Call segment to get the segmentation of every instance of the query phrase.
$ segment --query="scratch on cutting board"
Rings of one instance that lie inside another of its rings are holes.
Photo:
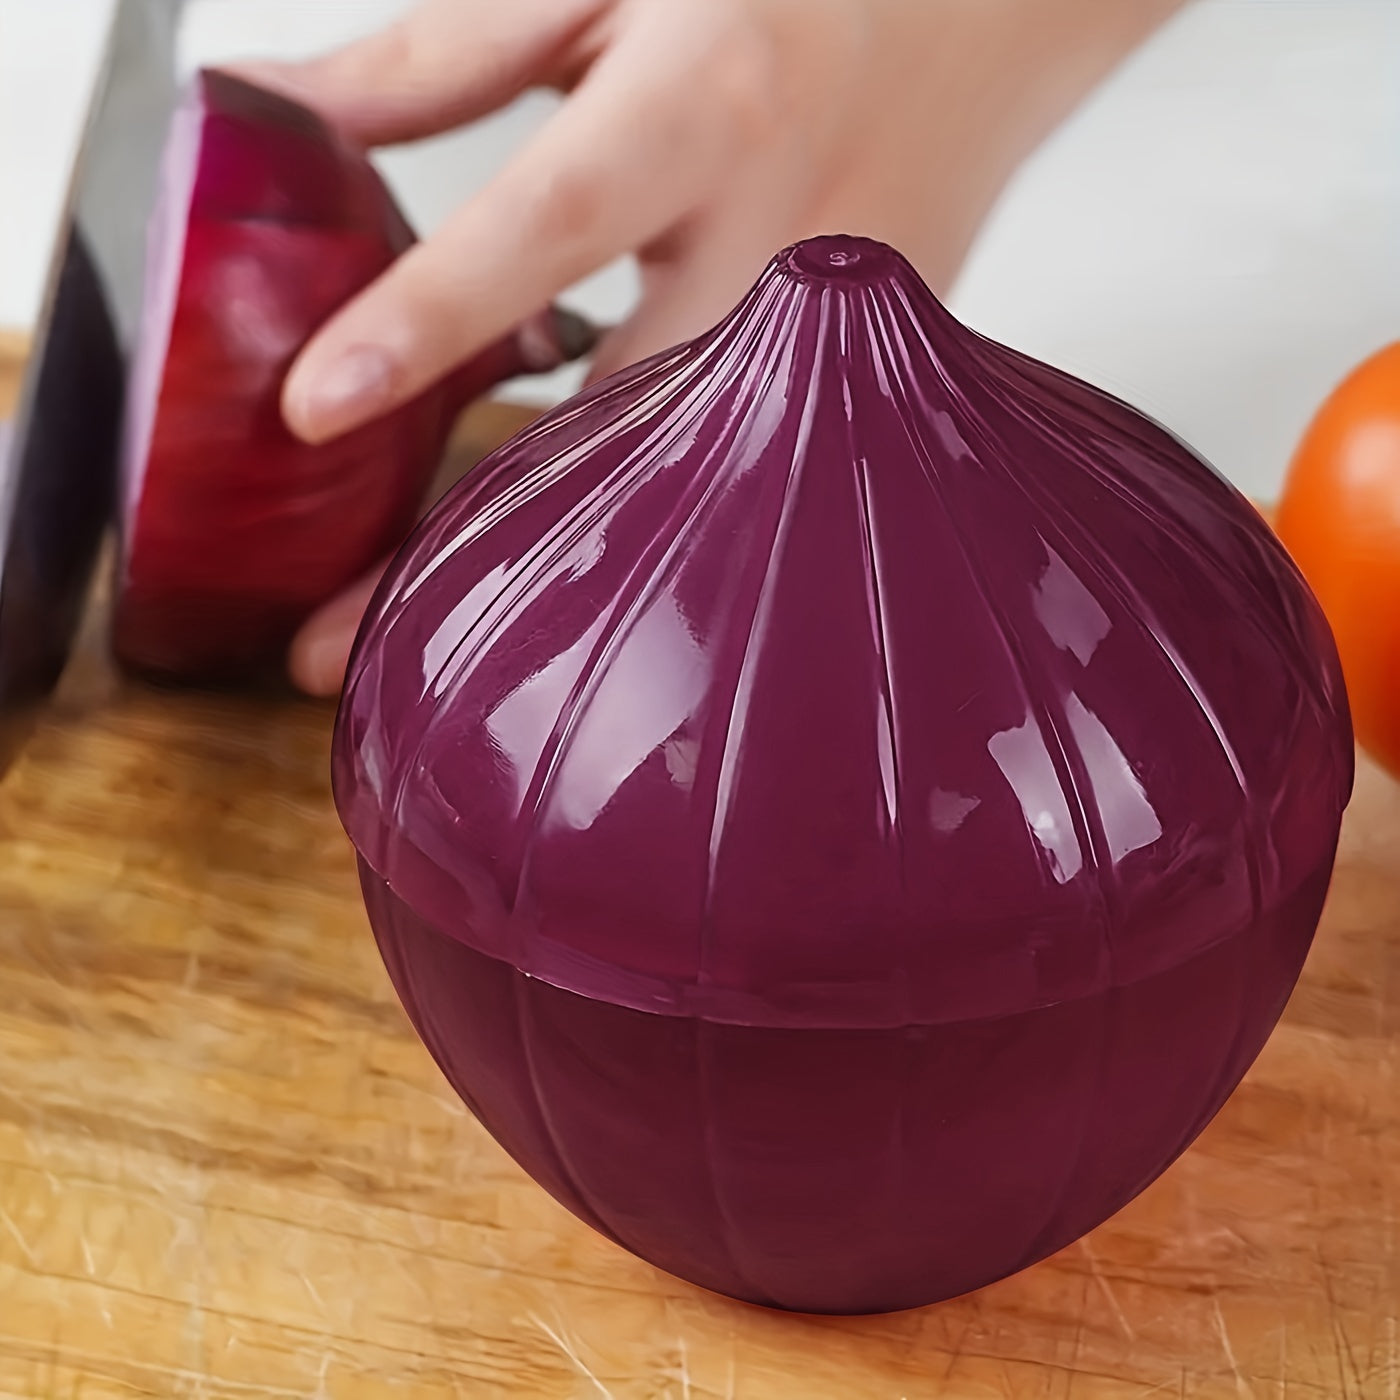
[[[1211,1299],[1218,1333],[1221,1341],[1223,1350],[1229,1362],[1235,1378],[1237,1392],[1248,1400],[1253,1400],[1254,1392],[1242,1374],[1230,1339],[1227,1326],[1218,1295],[1213,1293]]]
[[[1328,1319],[1333,1335],[1338,1372],[1343,1396],[1349,1393],[1346,1374],[1348,1365],[1359,1389],[1365,1393],[1360,1370],[1338,1308],[1331,1269],[1322,1251],[1321,1242],[1315,1242],[1314,1252],[1322,1277],[1328,1305]]]
[[[1395,1400],[1400,1391],[1400,1348],[1397,1348],[1397,1332],[1399,1328],[1396,1315],[1392,1315],[1386,1320],[1387,1342],[1387,1400]]]
[[[966,1320],[950,1350],[946,1367],[942,1379],[943,1384],[948,1383],[961,1356],[964,1344],[968,1334],[974,1324],[975,1314],[969,1306]]]
[[[35,1270],[40,1270],[39,1261],[11,1215],[0,1205],[0,1221],[15,1241],[28,1265]]]
[[[91,1278],[97,1279],[96,1263],[88,1237],[84,1234],[79,1241],[86,1273]],[[107,1295],[106,1288],[99,1290],[97,1297],[99,1312],[109,1330],[114,1329],[114,1321]]]
[[[1067,1368],[1065,1390],[1061,1400],[1070,1400],[1076,1379],[1078,1358],[1080,1351],[1088,1302],[1089,1279],[1085,1276],[1076,1314],[1075,1329],[1070,1351],[1069,1364]]]
[[[1109,1282],[1086,1239],[1081,1239],[1080,1245],[1091,1272],[1123,1332],[1130,1342],[1136,1342],[1136,1335]]]
[[[528,1318],[543,1331],[577,1369],[596,1389],[605,1400],[615,1400],[611,1392],[582,1359],[576,1347],[568,1341],[563,1332],[552,1327],[536,1314],[531,1313]]]
[[[678,1334],[677,1338],[679,1355],[679,1374],[682,1386],[682,1400],[690,1400],[691,1394],[690,1374],[689,1370],[687,1349],[684,1336]]]
[[[1136,1400],[1147,1400],[1151,1396],[1160,1394],[1169,1388],[1178,1386],[1178,1378],[1168,1377],[1163,1380],[1138,1393]]]
[[[330,1400],[330,1393],[327,1388],[327,1377],[332,1358],[331,1352],[327,1350],[322,1353],[317,1380],[317,1387],[310,1400]]]

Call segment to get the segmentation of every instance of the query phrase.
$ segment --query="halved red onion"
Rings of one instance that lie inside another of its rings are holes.
[[[492,386],[519,374],[547,370],[587,348],[588,332],[567,314],[550,309],[412,403],[326,445],[308,446],[292,436],[281,419],[279,397],[286,370],[316,328],[414,242],[413,233],[373,165],[308,110],[224,73],[199,72],[173,119],[148,244],[147,296],[129,388],[123,456],[121,579],[115,621],[116,656],[127,667],[187,679],[230,679],[281,666],[289,640],[306,616],[394,549],[414,521],[458,408]]]

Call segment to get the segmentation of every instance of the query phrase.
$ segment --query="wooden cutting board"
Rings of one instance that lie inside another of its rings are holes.
[[[898,1400],[902,1397],[1398,1397],[1400,1386],[1400,788],[1363,765],[1323,926],[1287,1016],[1248,1079],[1196,1145],[1150,1191],[1089,1237],[1018,1277],[943,1306],[883,1319],[817,1320],[771,1314],[705,1294],[636,1261],[569,1217],[504,1156],[449,1092],[398,1008],[368,933],[326,780],[331,708],[308,702],[175,696],[118,681],[103,664],[97,616],[54,709],[0,792],[0,1394],[19,1397],[264,1397],[685,1400]],[[475,414],[459,447],[467,455],[520,420],[499,407]]]

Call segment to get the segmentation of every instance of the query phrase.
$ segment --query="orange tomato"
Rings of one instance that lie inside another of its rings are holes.
[[[1398,341],[1363,362],[1329,396],[1308,428],[1290,467],[1276,518],[1276,530],[1316,594],[1331,624],[1340,654],[1358,740],[1388,771],[1400,777],[1400,345]]]

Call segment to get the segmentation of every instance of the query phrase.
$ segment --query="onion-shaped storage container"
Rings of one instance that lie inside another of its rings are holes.
[[[335,790],[388,970],[424,1042],[479,1119],[546,1190],[610,1238],[679,1276],[753,1302],[806,1311],[886,1311],[946,1298],[1020,1269],[1075,1239],[1140,1192],[1194,1139],[1267,1039],[1304,961],[1326,892],[1354,758],[1334,644],[1315,601],[1256,511],[1180,442],[1115,399],[964,329],[889,247],[837,236],[786,249],[721,326],[558,407],[483,464],[425,519],[386,575],[358,641],[335,738]]]

